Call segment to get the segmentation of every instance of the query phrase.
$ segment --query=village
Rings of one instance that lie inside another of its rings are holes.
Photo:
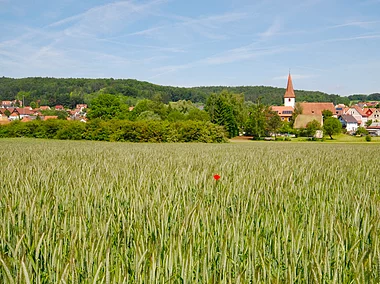
[[[289,72],[287,83],[287,87],[283,99],[283,106],[271,106],[271,110],[278,114],[282,122],[292,122],[293,128],[299,130],[307,128],[308,124],[315,121],[322,127],[324,122],[323,112],[327,111],[331,113],[332,117],[339,119],[344,133],[354,135],[359,127],[365,128],[369,135],[374,136],[380,136],[380,105],[378,101],[362,102],[353,103],[349,106],[342,104],[335,105],[331,102],[296,102],[296,94],[294,90],[291,74]],[[0,108],[0,124],[6,124],[16,120],[23,122],[35,120],[63,119],[75,121],[80,121],[84,123],[88,122],[87,113],[88,104],[77,104],[75,109],[68,109],[61,105],[57,105],[53,107],[47,106],[41,106],[33,108],[30,106],[23,106],[23,102],[19,100],[1,101]],[[127,110],[133,111],[134,107],[130,106]],[[203,105],[198,108],[203,109]],[[296,111],[297,115],[294,115]]]
[[[60,117],[57,115],[45,115],[46,112],[57,111],[63,113],[67,120],[75,120],[83,122],[87,122],[86,114],[87,104],[77,104],[75,110],[67,109],[62,105],[57,105],[53,107],[47,106],[42,106],[34,108],[30,106],[23,106],[22,101],[18,100],[14,100],[12,101],[1,101],[0,112],[0,124],[6,124],[13,121],[18,120],[24,122],[28,122],[37,119],[42,120],[57,119]]]
[[[290,121],[297,106],[300,110],[300,114],[298,114],[294,122],[293,127],[296,129],[305,129],[309,123],[315,120],[323,127],[323,111],[330,111],[333,117],[338,118],[341,123],[343,128],[347,134],[355,134],[359,127],[364,127],[371,136],[380,136],[380,115],[379,102],[375,101],[367,102],[361,102],[353,104],[349,106],[342,104],[335,105],[331,102],[304,102],[296,103],[296,95],[294,89],[291,75],[289,73],[286,91],[284,95],[284,106],[272,106],[272,110],[276,112],[280,116],[282,121]]]

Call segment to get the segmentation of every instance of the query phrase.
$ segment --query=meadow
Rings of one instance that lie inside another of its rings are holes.
[[[341,143],[263,142],[218,144],[145,144],[19,139],[0,139],[2,152],[0,174],[0,283],[380,283],[380,162],[380,145],[368,143],[345,144]],[[217,181],[213,179],[213,174],[219,174],[222,178]]]

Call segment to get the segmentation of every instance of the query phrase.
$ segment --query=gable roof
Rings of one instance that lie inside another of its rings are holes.
[[[300,104],[302,108],[302,114],[307,115],[322,115],[322,111],[324,110],[328,110],[332,112],[333,115],[336,114],[336,110],[333,103],[324,102],[316,103],[302,102],[304,103],[300,103]]]
[[[294,91],[292,80],[290,73],[289,73],[288,77],[287,88],[285,94],[284,93],[284,98],[294,98],[296,97]]]
[[[367,117],[367,114],[363,111],[364,110],[357,105],[354,105],[354,109],[358,111],[357,112],[361,115],[365,117]]]
[[[352,115],[348,115],[342,114],[344,115],[341,115],[342,120],[343,120],[347,123],[358,123],[358,122]]]
[[[306,127],[308,123],[313,121],[314,120],[318,121],[321,125],[322,127],[323,123],[323,119],[322,115],[314,115],[316,114],[310,115],[305,114],[301,114],[297,116],[295,121],[294,123],[294,127],[295,129],[306,128]]]

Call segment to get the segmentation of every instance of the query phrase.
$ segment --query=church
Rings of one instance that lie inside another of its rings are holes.
[[[298,115],[294,124],[294,128],[305,128],[308,123],[314,120],[318,121],[323,126],[323,122],[322,111],[326,110],[330,110],[335,117],[336,111],[333,103],[329,102],[302,102],[298,104],[302,110],[302,114]],[[288,77],[287,86],[284,96],[284,106],[272,106],[272,110],[276,112],[280,116],[282,121],[291,121],[293,112],[296,105],[296,96],[294,90],[291,74],[289,73]]]

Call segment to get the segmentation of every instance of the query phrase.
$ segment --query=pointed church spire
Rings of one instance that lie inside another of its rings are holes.
[[[288,80],[287,84],[287,88],[285,93],[284,98],[295,98],[295,94],[294,92],[292,80],[290,72],[290,69],[289,71]]]

